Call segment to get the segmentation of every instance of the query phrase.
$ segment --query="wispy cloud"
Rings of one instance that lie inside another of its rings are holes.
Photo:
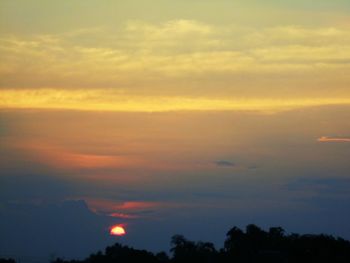
[[[224,167],[234,167],[235,165],[236,164],[230,161],[224,160],[218,160],[220,161],[216,161],[215,163],[217,166]]]
[[[152,213],[158,209],[167,206],[167,204],[159,202],[139,201],[130,201],[120,202],[112,200],[91,198],[84,198],[87,203],[90,210],[98,214],[103,214],[108,215],[112,217],[123,219],[136,219],[141,217],[145,217],[147,214]]]
[[[143,169],[149,169],[153,171],[171,171],[186,169],[187,165],[176,166],[174,162],[160,162],[155,158],[142,156],[136,153],[130,154],[123,154],[119,153],[109,154],[104,154],[100,152],[88,151],[80,150],[72,146],[63,146],[52,141],[26,140],[19,139],[17,140],[10,140],[8,143],[9,146],[25,154],[30,161],[34,164],[43,165],[52,169],[63,171],[99,171],[98,176],[92,176],[99,180],[107,179],[111,180],[113,178],[116,180],[132,180],[130,175],[122,175],[123,170],[133,171],[138,174]],[[107,170],[114,171],[114,176],[109,177]],[[106,176],[105,178],[102,174]]]
[[[36,89],[46,87],[61,88],[69,90],[80,89],[112,88],[121,91],[131,91],[136,94],[179,95],[194,95],[200,86],[202,96],[218,95],[218,85],[220,85],[220,94],[224,97],[230,94],[241,94],[245,97],[255,98],[260,96],[265,97],[267,91],[271,91],[271,95],[300,94],[294,90],[299,89],[310,97],[315,97],[315,90],[319,91],[321,86],[331,82],[335,88],[332,92],[336,97],[345,98],[345,83],[349,83],[349,76],[337,72],[348,72],[350,57],[350,34],[348,28],[334,27],[302,27],[288,26],[257,29],[230,25],[222,26],[204,23],[194,20],[172,20],[162,23],[151,23],[143,21],[127,21],[125,26],[117,29],[100,28],[84,29],[76,33],[56,34],[42,34],[25,36],[0,36],[0,66],[1,88],[29,88]],[[275,76],[289,74],[293,82],[283,83],[284,89],[280,89],[282,83]],[[315,75],[318,80],[317,89],[309,83],[314,83]],[[291,76],[296,76],[298,81],[297,88]],[[71,37],[75,35],[84,34],[85,37]],[[88,44],[81,39],[90,39]],[[242,74],[251,76],[242,79]]]
[[[139,215],[135,214],[118,213],[117,213],[113,213],[109,214],[109,215],[116,218],[125,219],[136,219],[140,217]]]
[[[350,142],[350,138],[348,137],[333,137],[323,136],[317,139],[318,142]]]

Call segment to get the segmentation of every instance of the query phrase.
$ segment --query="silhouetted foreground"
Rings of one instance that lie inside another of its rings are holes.
[[[167,254],[163,252],[156,254],[143,250],[139,250],[118,244],[106,248],[104,253],[100,252],[91,255],[84,260],[73,260],[69,261],[61,259],[56,259],[51,263],[129,263],[133,262],[152,263],[179,262],[183,263],[188,262],[208,263],[213,262],[217,263],[234,262],[250,263],[254,262],[273,263],[277,262],[282,263],[313,262],[346,263],[350,263],[350,242],[341,238],[337,238],[327,235],[304,235],[294,234],[286,235],[284,231],[281,227],[271,227],[268,232],[252,224],[247,226],[245,232],[235,226],[229,230],[224,244],[224,248],[217,250],[212,243],[206,242],[193,242],[180,235],[173,236],[171,240],[171,248],[172,256],[170,259]],[[0,263],[13,263],[13,261],[0,260]]]
[[[0,259],[0,263],[16,263],[16,261],[12,259]]]

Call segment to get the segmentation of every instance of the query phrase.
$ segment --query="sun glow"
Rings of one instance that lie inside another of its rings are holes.
[[[123,226],[119,225],[114,225],[116,226],[111,227],[110,232],[111,235],[120,236],[122,236],[126,234],[126,232]]]

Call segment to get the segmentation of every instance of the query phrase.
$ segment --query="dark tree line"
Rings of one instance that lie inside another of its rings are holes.
[[[2,258],[1,260],[0,258],[0,263],[16,263],[16,261],[12,259],[8,259]]]
[[[244,231],[235,226],[228,231],[223,249],[217,250],[211,242],[196,242],[188,240],[183,235],[176,235],[171,238],[171,258],[164,251],[156,254],[143,250],[134,249],[117,243],[114,245],[106,248],[104,252],[100,252],[91,255],[84,260],[73,260],[69,261],[61,259],[56,259],[51,263],[129,263],[133,262],[148,263],[184,263],[188,262],[199,263],[251,263],[255,262],[268,263],[297,263],[301,262],[318,263],[350,263],[350,242],[344,239],[322,234],[320,235],[313,235],[285,234],[284,228],[278,227],[271,227],[267,232],[255,225],[249,224]],[[15,261],[0,260],[0,263],[14,263]]]

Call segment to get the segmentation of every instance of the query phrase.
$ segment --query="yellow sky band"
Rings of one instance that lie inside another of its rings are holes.
[[[331,105],[350,105],[350,98],[311,98],[289,99],[272,99],[264,98],[260,99],[254,98],[220,98],[198,97],[164,96],[138,96],[125,94],[118,92],[114,92],[108,89],[75,90],[39,89],[41,90],[17,90],[9,89],[0,91],[0,108],[5,109],[51,109],[72,110],[95,111],[134,112],[155,112],[178,111],[223,111],[227,110],[246,111],[279,112],[278,111],[290,110],[307,107],[311,107]]]

